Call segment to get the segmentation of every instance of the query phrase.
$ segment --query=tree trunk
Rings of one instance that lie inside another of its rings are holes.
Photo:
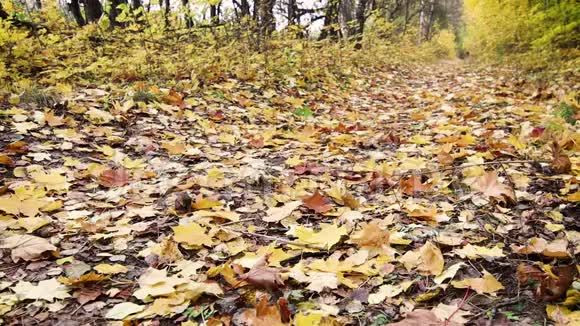
[[[419,19],[419,28],[418,43],[420,44],[424,41],[429,39],[430,29],[433,22],[433,15],[435,7],[435,0],[421,0],[421,5]]]
[[[169,22],[170,8],[170,0],[165,0],[165,10],[164,12],[165,26],[169,26]],[[161,6],[161,2],[164,0],[160,0],[160,4]]]
[[[68,10],[70,11],[78,25],[81,27],[85,25],[86,25],[86,23],[83,17],[80,9],[79,0],[71,0],[71,1],[68,5]]]
[[[95,22],[99,20],[103,13],[102,6],[99,0],[86,0],[85,3],[85,15],[87,23],[90,23]]]
[[[119,15],[120,11],[117,7],[121,4],[126,3],[126,0],[111,0],[111,7],[109,13],[110,27],[112,30],[115,26],[119,26],[122,24],[120,24],[116,21],[116,17]]]
[[[326,10],[325,15],[323,27],[318,39],[322,40],[328,38],[338,38],[338,32],[334,26],[338,21],[338,4],[336,0],[329,0]]]
[[[354,25],[355,21],[353,15],[353,0],[341,0],[338,5],[339,9],[339,21],[341,26],[342,34],[348,37],[355,33],[356,29]]]
[[[288,27],[289,27],[295,24],[296,22],[296,0],[288,0],[287,9]]]
[[[275,0],[261,0],[260,3],[259,13],[260,19],[260,25],[263,35],[270,35],[275,29],[275,19],[273,13],[273,9],[275,4]]]
[[[220,7],[221,3],[218,3],[220,4],[210,6],[210,21],[212,25],[218,25],[220,20],[219,17]]]
[[[185,18],[186,28],[192,28],[193,26],[193,20],[191,16],[191,11],[189,7],[189,0],[182,0],[182,5],[184,8],[184,12]]]
[[[241,14],[242,17],[250,16],[251,14],[251,7],[248,1],[249,0],[241,0],[241,3],[239,7]]]
[[[357,26],[356,33],[361,39],[364,28],[364,27],[366,19],[365,12],[368,0],[359,0],[358,4],[357,5],[355,16],[357,22]]]

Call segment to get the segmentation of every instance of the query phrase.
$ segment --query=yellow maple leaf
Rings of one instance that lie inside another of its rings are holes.
[[[456,288],[470,288],[474,290],[479,294],[487,293],[491,294],[503,289],[504,287],[494,276],[486,272],[484,272],[483,278],[467,278],[460,281],[454,281],[450,284]]]
[[[191,223],[186,225],[179,225],[172,228],[174,232],[174,240],[180,243],[184,243],[188,245],[197,247],[202,246],[212,246],[213,242],[210,236],[206,232],[206,228],[203,227],[196,223]]]
[[[312,229],[301,226],[296,227],[293,233],[294,236],[298,238],[298,241],[305,244],[309,244],[322,247],[328,249],[340,241],[340,238],[348,233],[344,226],[339,227],[335,224],[330,224],[320,223],[320,231],[318,232]]]
[[[112,265],[108,264],[99,264],[94,267],[94,268],[98,273],[103,274],[109,275],[110,274],[117,274],[124,273],[128,272],[129,269],[123,265],[117,264]]]

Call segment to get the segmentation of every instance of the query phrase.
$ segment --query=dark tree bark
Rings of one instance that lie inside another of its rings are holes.
[[[165,9],[164,13],[165,23],[166,26],[169,26],[169,22],[170,6],[170,0],[165,0]],[[160,6],[161,4],[162,0],[161,2],[160,0]]]
[[[355,18],[357,22],[356,34],[357,34],[359,38],[361,38],[364,31],[364,27],[366,19],[365,11],[367,6],[368,0],[359,0],[357,4],[355,15]]]
[[[250,16],[251,14],[251,8],[250,4],[248,0],[241,0],[239,7],[241,14],[242,17]]]
[[[338,22],[338,2],[335,0],[329,0],[326,10],[325,15],[323,27],[318,39],[322,40],[328,38],[338,38],[338,29],[335,27]]]
[[[78,25],[81,27],[85,25],[86,25],[85,19],[83,18],[80,7],[79,2],[79,0],[71,0],[71,1],[68,5],[68,10],[70,11]]]
[[[431,26],[433,22],[433,17],[435,6],[435,0],[421,0],[421,6],[419,20],[419,37],[418,42],[419,44],[426,40],[428,40],[430,36],[430,32]]]
[[[188,28],[192,28],[193,26],[193,19],[192,19],[190,10],[189,5],[189,0],[182,0],[182,5],[185,9],[184,8],[185,14],[185,19],[186,27]]]
[[[288,26],[291,26],[295,24],[296,22],[296,0],[288,0],[287,9]]]
[[[338,5],[339,13],[340,13],[339,18],[341,25],[341,29],[343,33],[347,37],[354,34],[356,30],[353,25],[354,21],[353,12],[353,0],[340,0]]]
[[[260,27],[264,35],[270,35],[275,29],[275,18],[273,13],[273,9],[275,4],[275,0],[261,0],[260,3],[259,13],[260,17]]]
[[[132,10],[136,10],[141,7],[142,7],[142,3],[141,0],[131,0],[131,6]]]
[[[219,17],[220,11],[221,2],[216,5],[211,5],[210,8],[210,21],[212,25],[218,25],[220,21]]]
[[[117,7],[121,4],[126,3],[126,0],[111,0],[111,7],[109,13],[110,26],[112,30],[114,27],[122,25],[116,21],[117,16],[119,15],[120,11]]]
[[[87,23],[90,23],[95,22],[99,20],[103,13],[102,5],[101,4],[99,0],[85,0],[85,15]]]

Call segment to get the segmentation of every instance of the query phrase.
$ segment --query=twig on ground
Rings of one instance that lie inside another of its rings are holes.
[[[220,226],[225,226],[232,225],[249,221],[255,220],[258,218],[247,218],[245,219],[241,219],[237,221],[232,221],[221,224]]]
[[[221,228],[229,232],[237,234],[242,235],[242,234],[251,236],[260,237],[267,239],[273,240],[278,242],[281,243],[292,245],[299,246],[311,249],[322,250],[326,250],[326,248],[321,247],[309,244],[302,243],[274,236],[267,235],[246,231],[235,231],[225,227],[219,226]]]
[[[462,300],[455,311],[445,320],[444,325],[444,326],[448,326],[449,322],[451,321],[453,317],[463,306],[466,301],[470,291],[470,287],[468,287]]]

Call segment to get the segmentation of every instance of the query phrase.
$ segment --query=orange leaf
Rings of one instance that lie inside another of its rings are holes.
[[[431,186],[431,184],[423,184],[421,181],[421,176],[413,175],[412,175],[400,181],[400,186],[403,193],[407,195],[413,195],[417,192],[424,192],[430,190]]]
[[[499,182],[497,173],[494,171],[490,171],[483,175],[478,178],[475,183],[474,188],[490,198],[506,201],[510,203],[515,202],[515,194],[511,188]]]
[[[312,196],[304,198],[303,201],[304,205],[318,213],[323,213],[328,211],[332,209],[332,205],[330,204],[330,200],[329,200],[317,191],[312,195]]]
[[[16,141],[16,142],[6,145],[5,148],[8,151],[14,153],[22,154],[27,152],[28,150],[27,146],[28,144],[26,142],[22,141]]]
[[[0,154],[0,165],[3,165],[10,166],[14,164],[14,161],[8,156],[4,154]]]
[[[127,172],[123,169],[110,169],[102,172],[99,178],[99,183],[104,186],[110,188],[123,186],[129,183],[129,176]]]

